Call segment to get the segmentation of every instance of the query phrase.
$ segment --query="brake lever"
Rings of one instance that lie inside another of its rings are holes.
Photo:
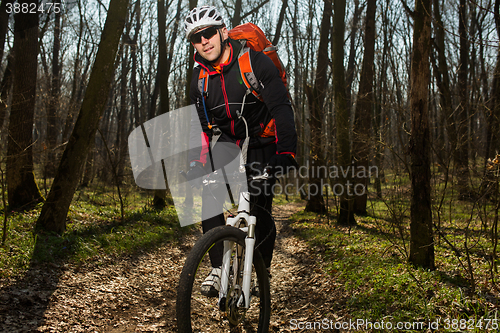
[[[264,171],[262,175],[257,176],[253,176],[252,179],[253,180],[266,180],[271,178],[274,176],[270,173],[268,173],[268,172],[265,168]]]

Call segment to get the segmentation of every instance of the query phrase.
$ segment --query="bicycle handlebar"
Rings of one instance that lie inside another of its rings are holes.
[[[204,177],[203,182],[204,187],[211,184],[222,183],[226,183],[219,171],[218,170],[212,173],[202,176]],[[263,181],[274,178],[274,175],[272,173],[272,167],[266,166],[260,175],[252,176],[247,177],[247,181],[251,181],[256,180]],[[188,181],[190,181],[186,172],[183,170],[179,173]],[[228,178],[234,178],[232,179],[239,178],[236,176],[231,177],[227,174]],[[245,165],[245,168],[249,168],[252,164],[248,165]]]

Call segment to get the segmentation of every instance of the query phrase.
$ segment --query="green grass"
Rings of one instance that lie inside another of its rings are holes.
[[[290,218],[300,237],[307,241],[310,247],[321,252],[327,273],[342,286],[341,292],[345,298],[339,302],[339,308],[331,310],[355,319],[360,318],[373,321],[410,322],[420,321],[425,322],[440,320],[440,331],[458,331],[451,327],[452,320],[469,320],[469,327],[473,318],[476,322],[481,318],[493,319],[497,317],[495,294],[488,282],[488,264],[471,251],[476,282],[476,294],[470,294],[470,284],[466,272],[460,268],[457,258],[447,246],[436,245],[436,263],[439,268],[435,271],[417,269],[408,264],[406,250],[409,242],[400,240],[391,232],[390,219],[375,215],[361,218],[357,217],[358,225],[349,229],[336,227],[334,217],[327,218],[313,213],[299,212]],[[458,245],[461,241],[461,235],[453,239]],[[444,330],[445,319],[449,325],[450,330]],[[373,206],[381,206],[381,201],[373,202]],[[475,331],[484,331],[477,327]],[[408,232],[406,225],[404,231]]]
[[[42,204],[27,212],[11,212],[8,218],[8,234],[6,244],[0,247],[0,278],[14,278],[23,274],[31,265],[39,263],[50,263],[58,265],[67,263],[77,265],[87,262],[94,262],[98,264],[107,258],[132,254],[156,248],[168,242],[178,242],[179,235],[189,231],[190,227],[180,227],[174,207],[159,211],[151,208],[148,201],[152,199],[152,193],[144,192],[135,192],[133,188],[122,188],[125,207],[125,217],[122,222],[118,197],[113,188],[99,184],[90,188],[77,190],[68,214],[66,232],[61,235],[46,233],[34,234],[34,227],[41,210]],[[288,202],[283,194],[275,198],[274,205],[284,204]],[[297,201],[297,197],[289,197],[289,201]],[[201,204],[195,203],[197,210]]]
[[[41,209],[41,205],[37,206],[34,210],[22,213],[13,213],[8,217],[9,229],[6,245],[0,248],[0,278],[19,276],[33,264],[50,262],[57,265],[66,263],[75,264],[80,264],[84,262],[99,262],[106,258],[132,254],[153,249],[167,242],[177,242],[179,234],[186,232],[189,228],[181,228],[177,220],[175,209],[172,207],[159,211],[149,208],[147,201],[148,195],[130,193],[126,198],[125,218],[121,220],[121,212],[111,191],[77,192],[76,199],[70,208],[67,220],[67,231],[61,235],[46,233],[34,234],[34,226]]]

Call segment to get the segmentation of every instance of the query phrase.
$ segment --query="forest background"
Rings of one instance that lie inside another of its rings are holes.
[[[3,277],[19,274],[33,255],[37,235],[66,235],[79,227],[78,222],[102,214],[103,206],[111,206],[112,219],[124,221],[141,209],[170,210],[172,203],[168,190],[144,191],[135,186],[128,154],[127,138],[130,132],[149,119],[189,104],[188,93],[194,50],[184,37],[182,21],[190,8],[210,3],[220,8],[230,28],[247,21],[258,24],[277,48],[286,68],[299,141],[297,158],[300,165],[336,166],[342,169],[376,167],[378,172],[370,176],[346,174],[332,178],[317,172],[285,181],[296,184],[343,186],[360,184],[368,189],[363,195],[334,195],[325,190],[311,195],[297,191],[297,200],[305,200],[305,216],[312,220],[328,215],[328,221],[319,229],[350,231],[368,223],[383,237],[400,261],[425,270],[446,272],[440,279],[458,285],[460,293],[475,301],[463,306],[490,318],[497,303],[499,182],[498,165],[500,98],[500,1],[473,1],[421,0],[411,4],[403,0],[331,1],[304,0],[222,1],[217,3],[179,0],[139,1],[109,0],[0,1],[0,168],[3,204],[2,253]],[[26,251],[18,255],[8,255],[29,238]],[[323,230],[314,239],[327,245]]]

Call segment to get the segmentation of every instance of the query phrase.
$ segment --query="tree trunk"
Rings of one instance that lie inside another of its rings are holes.
[[[0,130],[2,129],[7,115],[7,106],[8,108],[7,102],[8,98],[12,85],[12,79],[13,61],[14,63],[13,57],[11,52],[7,57],[7,65],[1,82],[0,83]]]
[[[288,4],[288,0],[282,0],[282,6],[280,12],[278,21],[275,34],[272,43],[274,45],[278,45],[279,39],[281,35],[281,31],[286,11]]]
[[[7,10],[7,3],[8,3],[12,4],[14,0],[2,0],[0,4],[0,63],[3,58],[4,48],[6,37],[7,32],[8,28],[9,16],[10,15]]]
[[[163,114],[169,111],[168,79],[169,71],[169,62],[167,56],[167,47],[165,29],[166,31],[166,23],[165,0],[158,0],[158,16],[159,38],[159,58],[158,62],[159,82],[160,106],[159,114]],[[154,190],[153,206],[158,209],[163,209],[168,205],[172,205],[174,204],[167,181],[165,183],[167,187],[166,190]]]
[[[119,98],[120,102],[119,112],[117,118],[118,124],[116,146],[117,144],[117,149],[115,152],[115,159],[114,161],[110,159],[110,163],[114,164],[115,166],[117,181],[118,186],[122,184],[128,146],[127,143],[127,135],[129,131],[129,112],[127,95],[128,74],[130,70],[129,60],[130,56],[125,47],[125,45],[123,45],[121,64],[120,83],[120,94]],[[121,37],[125,39],[125,36]]]
[[[33,140],[33,130],[34,112],[36,95],[38,40],[38,15],[21,12],[15,15],[14,38],[14,47],[15,62],[13,70],[13,99],[10,117],[6,172],[7,177],[8,202],[11,209],[25,209],[42,200],[41,194],[35,181],[33,170],[33,156],[32,152]],[[24,3],[38,5],[38,0],[22,1]]]
[[[355,116],[354,128],[355,138],[353,138],[353,153],[356,176],[354,190],[355,197],[354,204],[354,213],[361,215],[367,215],[367,189],[369,181],[369,169],[370,153],[372,148],[371,127],[373,111],[374,95],[373,87],[374,73],[375,29],[376,0],[367,0],[367,6],[365,28],[365,48],[361,74],[359,93]]]
[[[114,174],[115,182],[118,190],[123,181],[126,159],[128,153],[127,136],[130,131],[130,112],[128,98],[128,93],[129,73],[131,69],[130,60],[133,47],[133,40],[130,39],[130,32],[134,18],[132,14],[128,16],[122,36],[122,42],[118,52],[116,67],[121,67],[120,75],[119,94],[117,100],[119,100],[119,105],[117,117],[117,127],[115,144],[116,148],[114,151],[114,158],[111,158],[112,155],[108,153],[108,157],[111,169]],[[106,138],[103,138],[103,141],[106,147]],[[108,142],[112,143],[114,141],[110,140]],[[134,91],[132,94],[137,95]]]
[[[349,105],[353,105],[354,103],[352,99],[352,86],[356,65],[357,52],[356,51],[356,38],[358,30],[358,25],[362,11],[362,8],[359,7],[359,0],[354,0],[354,12],[352,21],[352,25],[350,33],[350,45],[349,56],[346,75],[346,98],[349,103]]]
[[[444,120],[443,121],[447,131],[449,144],[452,149],[455,150],[457,146],[457,133],[455,123],[453,120],[453,109],[450,85],[449,71],[445,49],[445,33],[439,4],[439,0],[434,0],[435,36],[435,43],[434,45],[437,52],[437,58],[438,62],[433,71],[436,79],[436,83],[439,90],[441,113]],[[439,162],[443,163],[451,157],[439,154],[440,149],[437,145]]]
[[[500,124],[500,48],[497,52],[496,66],[494,70],[492,83],[491,100],[489,104],[490,111],[487,116],[488,125],[487,128],[487,157],[493,158],[495,153],[498,154]],[[497,35],[500,39],[500,0],[496,0],[494,6],[494,12],[495,24],[497,32]],[[491,178],[491,173],[488,174],[485,168],[485,173],[486,175],[483,187],[486,187],[491,184],[496,184],[496,180]]]
[[[339,172],[339,182],[341,191],[334,188],[334,193],[340,194],[340,210],[337,222],[341,225],[355,225],[356,223],[353,212],[353,203],[352,190],[349,186],[350,182],[349,176],[350,172],[346,172],[347,176],[341,171],[348,171],[351,166],[350,137],[350,109],[347,104],[344,68],[343,62],[344,58],[345,13],[346,4],[346,0],[334,1],[334,12],[333,57],[334,95],[335,108],[336,110],[336,120],[337,158],[337,165],[341,172]]]
[[[431,11],[431,0],[415,0],[413,48],[411,63],[410,83],[411,137],[409,147],[411,170],[410,174],[412,189],[411,195],[410,252],[409,260],[416,266],[435,270],[431,202],[431,188],[430,183],[431,179],[430,164],[430,140],[428,106],[428,98],[430,75],[429,63],[431,35],[431,19],[429,15]]]
[[[83,165],[91,147],[102,115],[106,106],[112,81],[114,77],[114,63],[120,39],[125,23],[129,0],[110,0],[107,16],[98,50],[83,102],[74,128],[62,157],[52,186],[37,223],[37,228],[41,228],[58,233],[64,232],[66,228],[66,217],[75,191],[81,176]]]
[[[50,86],[50,95],[47,110],[47,138],[48,146],[47,159],[45,167],[45,177],[51,178],[54,177],[57,160],[57,155],[55,149],[57,145],[57,130],[56,125],[58,117],[57,116],[57,110],[59,101],[60,89],[60,81],[59,77],[60,73],[59,59],[60,43],[60,37],[61,15],[60,11],[55,14],[53,47],[52,70],[52,76]],[[53,2],[60,4],[60,0],[57,0]]]
[[[468,90],[467,86],[468,68],[468,38],[466,28],[466,0],[460,0],[459,17],[460,55],[458,73],[458,90],[460,102],[457,115],[457,148],[455,152],[454,159],[457,175],[457,184],[460,199],[468,199],[471,195],[468,184],[469,180],[468,157]]]
[[[233,18],[231,23],[233,28],[240,24],[241,22],[242,1],[243,0],[236,0],[235,3],[235,8]]]
[[[138,59],[137,54],[139,50],[138,47],[138,42],[139,34],[141,23],[141,1],[137,0],[135,5],[136,19],[135,34],[132,43],[131,53],[132,61],[131,86],[133,94],[132,93],[134,116],[134,127],[139,126],[142,122],[142,118],[139,107],[139,93],[142,89],[138,90],[137,85],[137,78],[138,72],[137,67]]]
[[[375,141],[376,139],[374,158],[374,163],[377,168],[377,172],[374,178],[374,184],[377,197],[381,199],[382,197],[382,182],[385,181],[384,176],[384,162],[385,158],[384,151],[385,147],[383,143],[385,140],[385,129],[387,109],[386,106],[391,94],[388,87],[388,74],[390,51],[391,50],[389,38],[391,34],[390,31],[392,30],[389,24],[388,12],[391,5],[391,0],[385,0],[385,3],[382,3],[382,8],[381,12],[382,20],[381,27],[383,38],[383,48],[381,58],[381,65],[379,69],[380,73],[377,85],[378,97],[376,93],[375,113],[374,126],[373,126]]]
[[[188,55],[189,53],[187,64],[188,67],[186,73],[186,84],[185,93],[186,105],[189,105],[191,103],[190,98],[190,85],[192,80],[194,61],[194,49],[195,48],[190,45],[188,47]],[[197,6],[198,0],[189,0],[189,6],[190,10],[194,9]]]
[[[330,22],[332,15],[332,5],[331,0],[324,0],[324,8],[320,31],[320,41],[318,51],[317,67],[315,81],[313,88],[306,86],[306,90],[310,114],[310,122],[311,134],[310,138],[311,146],[311,151],[309,159],[309,171],[308,200],[305,210],[318,213],[324,213],[326,209],[323,198],[323,184],[322,179],[324,179],[329,175],[323,175],[318,172],[319,167],[324,167],[322,131],[323,120],[325,116],[324,107],[324,102],[326,94],[327,78],[327,73],[329,60],[328,53],[328,47],[330,31],[331,26]]]
[[[80,1],[78,1],[79,17],[80,17],[79,22],[78,40],[76,46],[76,53],[73,68],[73,76],[71,92],[70,99],[66,116],[65,123],[62,135],[62,142],[66,142],[69,136],[71,130],[73,126],[73,119],[79,104],[80,100],[83,83],[86,76],[87,69],[81,74],[80,66],[81,62],[80,57],[80,50],[82,42],[83,35],[84,21],[84,16],[82,11],[82,7]]]

